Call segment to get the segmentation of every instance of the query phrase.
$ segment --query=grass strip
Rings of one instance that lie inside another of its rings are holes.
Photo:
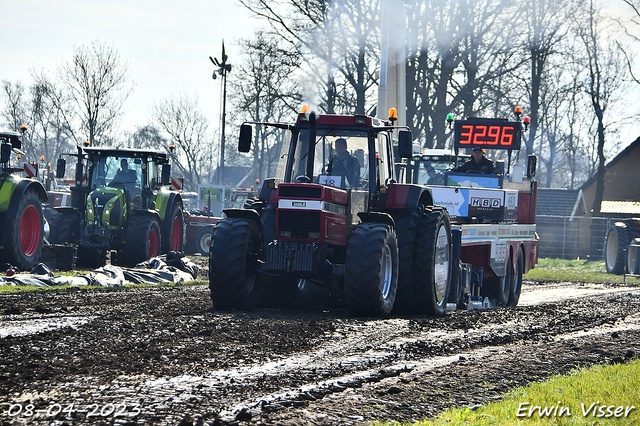
[[[504,395],[502,401],[493,402],[475,409],[463,408],[451,408],[433,419],[411,424],[420,426],[459,425],[596,425],[640,425],[640,360],[637,359],[627,364],[600,365],[585,369],[576,370],[565,376],[555,376],[544,382],[534,383],[525,387],[517,388]],[[397,423],[373,423],[377,425],[401,425]]]
[[[532,280],[545,280],[567,282],[611,283],[623,283],[623,275],[607,274],[604,261],[570,260],[544,258],[539,260],[534,269],[532,269],[522,278]],[[640,277],[625,276],[625,281],[629,283],[640,283]]]

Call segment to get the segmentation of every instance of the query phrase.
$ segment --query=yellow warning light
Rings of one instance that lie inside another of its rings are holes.
[[[27,126],[23,125],[19,128],[23,131],[21,132],[25,132],[27,130]]]
[[[522,111],[521,107],[518,106],[514,108],[516,109],[514,110],[515,114],[519,114],[518,115],[522,113]]]
[[[45,157],[42,155],[41,154],[40,160],[43,161],[44,161]]]
[[[46,165],[50,168],[51,167],[51,163],[50,162]]]
[[[21,159],[21,154],[17,154],[17,159]]]
[[[390,108],[389,113],[389,120],[394,121],[398,120],[397,119],[397,112],[396,108]]]
[[[85,147],[88,146],[89,146],[89,141],[84,141],[83,143]]]
[[[309,106],[307,105],[303,105],[302,109],[302,113],[304,114],[308,114],[310,110],[309,111]]]
[[[173,152],[175,149],[175,145],[171,144],[172,145],[169,145],[170,152],[171,151]]]

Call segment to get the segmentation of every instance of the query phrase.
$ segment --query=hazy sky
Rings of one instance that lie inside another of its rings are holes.
[[[123,124],[128,129],[136,124],[143,125],[149,122],[153,103],[185,93],[198,98],[200,109],[212,119],[212,127],[217,128],[220,108],[220,79],[212,80],[213,65],[208,56],[220,58],[223,37],[229,61],[232,65],[239,53],[234,41],[251,34],[256,22],[245,9],[233,0],[102,0],[0,0],[0,56],[2,60],[0,80],[19,81],[26,85],[32,84],[30,69],[46,70],[52,73],[58,66],[71,59],[74,46],[89,46],[95,40],[114,46],[122,60],[129,63],[130,78],[135,85],[133,92],[125,104]]]

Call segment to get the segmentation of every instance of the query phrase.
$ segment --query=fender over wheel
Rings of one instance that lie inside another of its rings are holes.
[[[377,223],[363,223],[356,226],[349,238],[346,255],[345,270],[345,289],[348,308],[351,314],[355,316],[386,316],[390,315],[395,300],[398,282],[398,252],[397,239],[394,231],[390,226]]]
[[[259,293],[259,280],[257,280],[256,265],[258,251],[261,245],[259,228],[257,223],[252,220],[237,218],[226,218],[217,223],[214,229],[209,252],[209,286],[215,310],[225,311],[230,310],[250,310],[256,307]]]
[[[413,267],[413,287],[416,309],[417,313],[435,316],[441,316],[445,314],[448,295],[450,291],[451,271],[451,229],[449,216],[447,210],[439,207],[428,207],[422,215],[418,226]]]

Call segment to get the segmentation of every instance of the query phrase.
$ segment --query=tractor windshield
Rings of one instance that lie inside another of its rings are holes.
[[[312,182],[330,185],[346,189],[368,189],[369,183],[369,149],[367,132],[351,131],[318,127],[317,132],[313,169],[313,176],[308,177]],[[302,176],[306,176],[309,142],[309,129],[301,129],[298,135],[291,164],[290,179],[295,180]]]
[[[138,158],[111,156],[95,158],[91,168],[91,190],[106,186],[124,187],[125,188],[130,187],[132,188],[141,186],[142,172],[142,160]]]

